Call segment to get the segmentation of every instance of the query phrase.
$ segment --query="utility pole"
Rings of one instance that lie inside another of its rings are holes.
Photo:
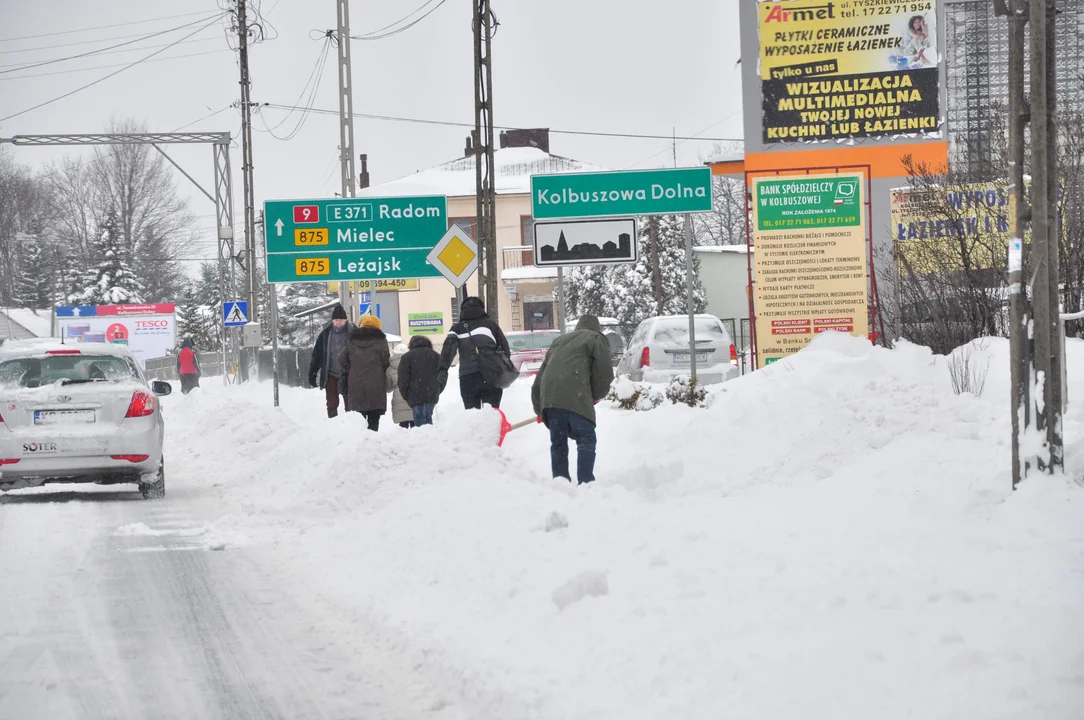
[[[1008,95],[1009,127],[1009,245],[1008,267],[1009,275],[1012,451],[1012,488],[1016,488],[1031,466],[1020,454],[1020,437],[1031,425],[1031,410],[1028,398],[1031,381],[1032,356],[1029,330],[1030,324],[1024,281],[1024,235],[1031,213],[1024,187],[1024,152],[1025,130],[1029,120],[1029,111],[1024,91],[1025,32],[1028,17],[1027,0],[1011,0],[1001,5],[995,2],[995,12],[1008,18],[1009,28]]]
[[[1034,272],[1032,278],[1036,374],[1038,378],[1036,392],[1042,392],[1041,406],[1037,418],[1037,428],[1046,435],[1047,448],[1039,465],[1050,474],[1063,465],[1062,414],[1062,360],[1060,334],[1059,241],[1057,210],[1057,159],[1055,49],[1055,0],[1031,0],[1030,5],[1030,79],[1032,159],[1032,223]]]
[[[342,198],[352,198],[356,196],[356,189],[354,171],[354,136],[352,96],[352,80],[349,24],[349,7],[348,0],[337,0],[337,29],[340,127],[341,193]],[[358,321],[358,308],[356,303],[350,301],[347,281],[339,281],[339,300],[354,323]]]
[[[249,29],[246,4],[247,0],[237,0],[237,30],[238,34],[241,96],[240,106],[242,118],[242,174],[244,203],[245,243],[245,256],[247,280],[247,297],[250,322],[259,322],[256,250],[255,215],[253,176],[250,82],[248,50]],[[250,366],[255,366],[258,358],[258,349],[252,349]]]
[[[478,266],[479,292],[485,303],[490,317],[499,323],[499,310],[495,208],[495,181],[491,60],[491,45],[494,23],[490,0],[474,0],[473,29],[474,33],[475,101],[476,122],[474,136],[476,175],[476,224],[477,240],[481,253]]]

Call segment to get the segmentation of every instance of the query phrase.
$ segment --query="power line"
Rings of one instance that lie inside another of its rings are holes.
[[[317,95],[332,44],[330,35],[325,40],[314,66],[296,102],[301,102],[307,94],[305,101],[305,111],[301,112],[301,117],[296,125],[285,137],[281,137],[274,132],[293,116],[293,111],[288,112],[286,116],[273,128],[268,125],[266,118],[260,116],[266,130],[273,137],[281,141],[289,141],[298,135],[309,116],[307,110],[311,109]]]
[[[100,83],[121,73],[164,52],[171,47],[196,34],[219,20],[222,16],[218,15],[212,21],[188,34],[169,46],[158,50],[111,73],[69,92],[19,112],[0,118],[0,123],[41,108],[66,98]]]
[[[115,64],[102,65],[80,68],[27,75],[22,75],[6,77],[0,77],[0,82],[76,73],[127,66],[127,63],[113,63]],[[207,55],[223,53],[233,53],[227,48],[221,48],[215,50],[171,56],[145,61],[149,63],[162,62],[178,59],[207,56]]]
[[[143,20],[120,23],[112,23],[108,25],[86,28],[33,35],[10,38],[1,38],[0,42],[9,42],[78,33],[127,26],[156,22],[164,20],[175,19],[186,17],[192,17],[198,15],[206,15],[206,11],[197,12],[166,16]]]
[[[188,123],[170,131],[172,133],[179,132],[191,126],[209,119],[218,115],[232,107],[232,104],[231,104],[209,114],[194,121]],[[199,217],[216,217],[213,215],[206,215],[204,216],[196,216]]]
[[[569,130],[549,129],[552,134],[641,139],[686,140],[695,140],[709,142],[740,142],[742,138],[727,138],[621,133]],[[474,128],[475,124],[458,122],[361,113],[354,113],[355,117],[374,120],[380,120],[455,127]],[[313,108],[309,108],[271,103],[264,103],[262,107],[274,109],[299,111],[338,116],[338,111]],[[517,130],[522,128],[507,126],[493,126],[497,130]]]
[[[174,32],[203,22],[209,18],[205,16],[199,20],[194,21],[172,28],[143,36],[114,45],[62,58],[57,58],[21,66],[21,67],[0,71],[1,75],[22,70],[29,69],[85,57],[106,51],[140,42],[147,39]],[[214,22],[223,17],[226,13],[219,13],[213,17]],[[171,47],[177,43],[166,46]]]
[[[164,47],[165,43],[160,45],[153,45],[116,50],[99,52],[93,53],[97,56],[99,56],[128,53]],[[217,37],[209,38],[194,38],[182,44],[196,43],[214,41],[219,41]],[[26,61],[11,63],[0,65],[0,68],[10,68],[19,66],[25,66]],[[24,69],[19,67],[15,69]]]
[[[373,41],[388,38],[406,31],[413,27],[425,19],[442,6],[448,0],[441,0],[433,7],[424,14],[408,24],[385,33],[384,31],[389,29],[408,19],[435,1],[436,0],[427,0],[427,2],[406,16],[385,27],[375,31],[357,36],[351,36],[351,39],[367,41]]]

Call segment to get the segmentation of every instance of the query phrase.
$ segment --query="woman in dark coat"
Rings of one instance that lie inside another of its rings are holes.
[[[387,410],[387,371],[390,365],[390,351],[386,335],[382,332],[380,319],[371,315],[365,315],[357,328],[351,331],[345,349],[340,356],[340,363],[346,382],[346,408],[348,412],[359,412],[365,416],[370,430],[378,431],[380,418]]]

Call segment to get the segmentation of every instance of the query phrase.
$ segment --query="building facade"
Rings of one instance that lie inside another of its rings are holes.
[[[1006,142],[999,136],[1005,126],[1004,116],[1008,90],[1008,20],[995,15],[991,0],[945,0],[947,121],[953,162],[960,163],[959,169],[981,174],[996,158],[997,151]],[[1055,27],[1056,38],[1057,104],[1059,111],[1084,112],[1084,0],[1058,0],[1058,14]]]

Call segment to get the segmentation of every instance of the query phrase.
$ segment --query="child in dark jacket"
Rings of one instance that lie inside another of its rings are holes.
[[[411,338],[408,351],[400,360],[398,372],[398,390],[412,410],[415,426],[430,425],[433,421],[433,413],[443,387],[438,377],[440,369],[440,355],[435,351],[429,338],[419,335]]]

